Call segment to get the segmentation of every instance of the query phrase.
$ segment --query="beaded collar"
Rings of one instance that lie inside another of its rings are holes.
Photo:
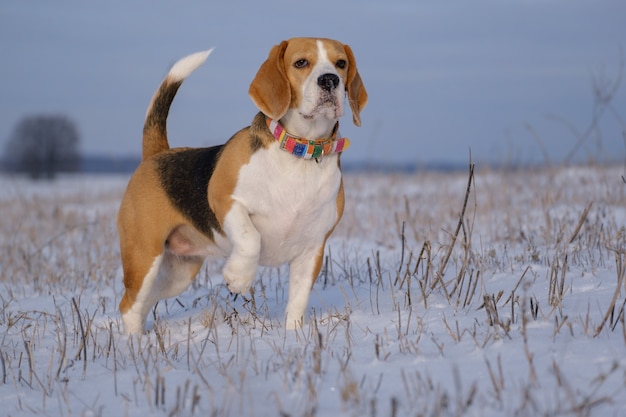
[[[295,156],[307,159],[314,159],[319,163],[324,156],[334,153],[340,153],[349,147],[350,141],[346,138],[337,138],[338,132],[338,122],[334,129],[332,135],[329,139],[311,140],[296,137],[289,135],[280,123],[266,116],[267,126],[273,135],[279,142],[279,147]]]

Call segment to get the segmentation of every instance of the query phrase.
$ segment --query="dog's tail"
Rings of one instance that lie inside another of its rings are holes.
[[[158,89],[155,93],[148,108],[143,130],[143,144],[142,159],[145,160],[165,150],[169,149],[167,134],[167,118],[171,104],[178,89],[186,78],[194,71],[203,64],[214,48],[208,50],[192,54],[185,57],[176,62],[170,70]]]

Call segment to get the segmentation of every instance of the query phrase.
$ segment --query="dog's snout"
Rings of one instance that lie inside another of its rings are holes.
[[[329,92],[336,88],[339,84],[339,77],[335,74],[330,73],[326,73],[318,77],[317,81],[318,85],[323,89]]]

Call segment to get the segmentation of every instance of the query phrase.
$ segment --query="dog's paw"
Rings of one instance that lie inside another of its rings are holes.
[[[287,316],[285,323],[285,329],[288,330],[296,330],[300,329],[304,327],[304,322],[302,318],[301,318],[297,320],[292,320],[288,317]]]
[[[144,324],[145,319],[139,314],[135,311],[131,310],[123,314],[122,315],[124,326],[125,333],[129,335],[135,334],[139,334],[145,331]]]
[[[245,266],[238,262],[234,262],[232,259],[228,261],[223,270],[223,275],[230,292],[238,294],[245,294],[249,292],[257,272],[257,266]]]

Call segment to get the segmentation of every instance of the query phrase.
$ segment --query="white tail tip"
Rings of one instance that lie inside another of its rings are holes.
[[[170,78],[174,81],[181,81],[185,79],[194,71],[204,63],[214,48],[205,51],[194,53],[182,58],[174,64],[168,73],[168,78]]]

